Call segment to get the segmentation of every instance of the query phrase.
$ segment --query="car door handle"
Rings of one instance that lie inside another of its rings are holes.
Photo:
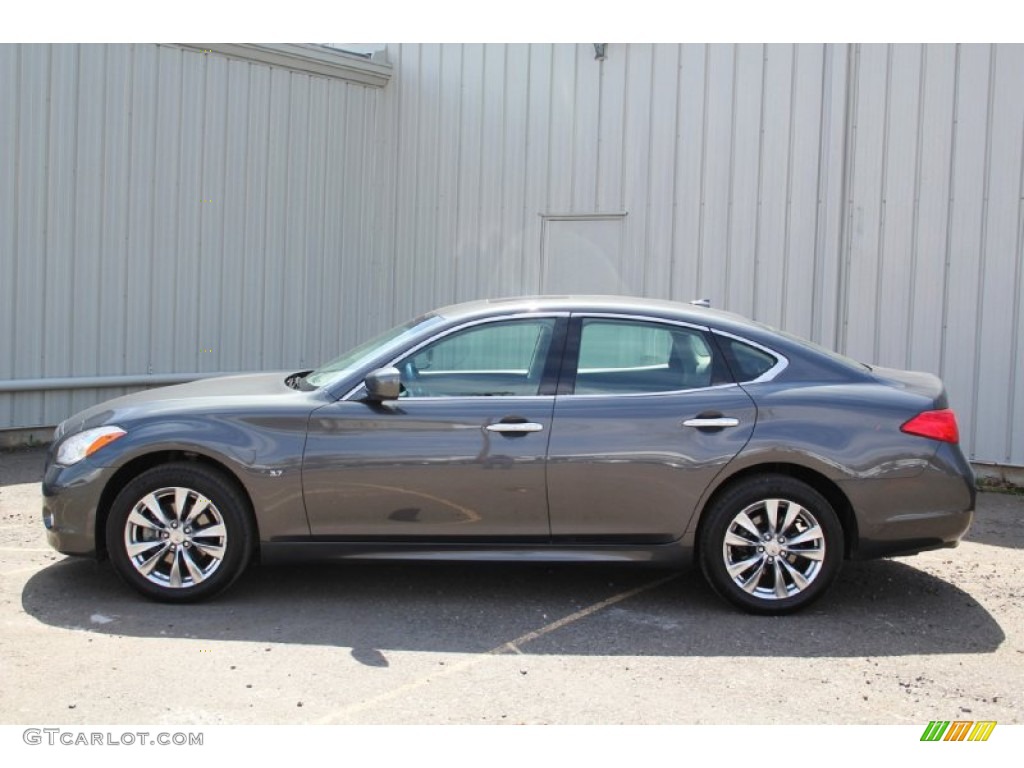
[[[506,434],[519,434],[543,431],[543,425],[538,423],[526,422],[502,422],[485,426],[488,431]]]
[[[715,428],[734,427],[739,425],[739,420],[731,417],[721,417],[705,418],[698,417],[683,421],[683,426],[698,428]]]

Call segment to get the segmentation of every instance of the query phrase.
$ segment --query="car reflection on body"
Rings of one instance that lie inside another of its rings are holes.
[[[62,553],[108,557],[125,582],[150,598],[179,602],[206,598],[230,586],[252,560],[360,558],[547,561],[631,561],[681,567],[696,561],[717,593],[746,611],[781,614],[803,607],[826,591],[844,559],[888,556],[956,545],[970,524],[974,502],[973,475],[958,445],[957,423],[940,380],[933,375],[863,365],[742,317],[698,306],[624,297],[531,297],[466,303],[433,311],[383,334],[316,370],[221,377],[129,395],[88,409],[58,426],[44,478],[44,519],[50,543]]]

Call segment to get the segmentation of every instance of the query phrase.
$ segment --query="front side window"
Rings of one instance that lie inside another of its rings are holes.
[[[716,374],[711,345],[704,333],[695,329],[638,321],[585,318],[582,326],[574,394],[636,394],[685,390],[710,386]]]
[[[419,350],[398,363],[403,387],[402,397],[533,396],[538,395],[556,322],[554,318],[532,318],[527,320],[493,322],[454,332]]]

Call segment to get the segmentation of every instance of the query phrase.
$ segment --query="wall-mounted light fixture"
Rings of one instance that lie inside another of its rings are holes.
[[[606,57],[606,49],[607,43],[597,43],[593,44],[595,51],[595,60],[603,61]]]

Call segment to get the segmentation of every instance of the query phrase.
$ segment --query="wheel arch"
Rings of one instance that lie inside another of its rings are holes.
[[[778,475],[787,476],[803,482],[825,497],[838,517],[842,528],[844,541],[844,559],[850,559],[856,548],[858,537],[858,527],[852,505],[846,495],[837,484],[825,475],[811,468],[797,464],[782,462],[773,462],[750,466],[738,471],[720,483],[705,500],[701,507],[697,526],[694,537],[694,553],[697,560],[700,556],[700,544],[702,531],[707,519],[706,511],[712,508],[718,499],[736,485],[752,477],[764,475]]]
[[[248,515],[254,531],[252,557],[259,557],[259,525],[254,510],[252,499],[247,489],[238,476],[227,464],[207,455],[190,451],[172,449],[151,452],[135,457],[119,468],[106,484],[101,494],[97,507],[94,533],[98,558],[103,558],[107,556],[105,535],[107,522],[114,500],[123,488],[136,477],[152,468],[176,462],[192,462],[217,472],[226,481],[233,485],[244,502],[246,514]]]

